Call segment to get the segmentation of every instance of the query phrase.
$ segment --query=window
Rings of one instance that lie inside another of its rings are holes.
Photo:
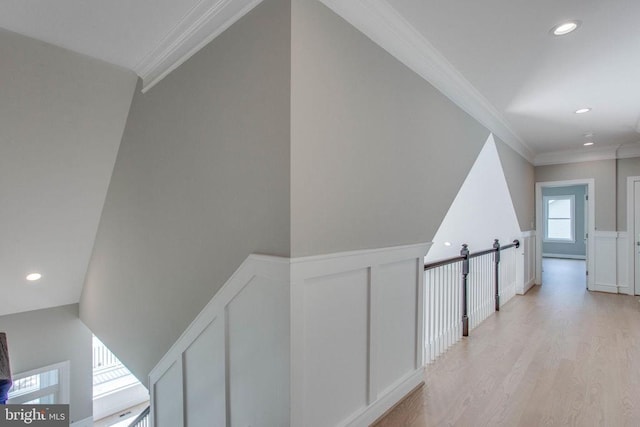
[[[65,404],[69,403],[69,361],[64,362],[15,375],[13,379],[13,385],[9,392],[9,404]]]
[[[544,196],[543,200],[544,204],[545,231],[544,238],[545,241],[556,242],[575,243],[575,195],[561,195],[559,196]]]

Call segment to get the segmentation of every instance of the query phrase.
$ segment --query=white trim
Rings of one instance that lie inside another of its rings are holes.
[[[594,232],[594,236],[596,237],[612,239],[615,239],[619,237],[619,232],[615,231],[605,231],[597,230]]]
[[[600,160],[615,159],[618,146],[610,146],[608,147],[593,147],[581,149],[556,151],[541,153],[535,156],[534,165],[538,166],[559,164],[574,163]]]
[[[634,182],[640,182],[640,176],[629,176],[627,179],[627,228],[628,248],[627,257],[628,263],[627,267],[628,275],[628,286],[633,292],[631,293],[636,295],[640,294],[640,283],[636,283],[635,277],[636,255],[635,253],[636,249],[636,235],[634,219],[635,212]]]
[[[70,423],[70,427],[93,427],[94,422],[93,417],[87,417],[87,418]]]
[[[574,163],[602,160],[620,159],[627,158],[640,157],[640,144],[635,143],[630,144],[599,147],[592,147],[541,153],[535,156],[534,162],[534,166]]]
[[[525,295],[534,285],[535,287],[535,279],[532,279],[525,283],[523,292],[521,294],[519,293],[518,295]]]
[[[617,151],[617,159],[629,158],[640,157],[640,144],[636,142],[636,143],[629,144],[621,146]]]
[[[587,241],[587,270],[589,273],[587,280],[587,286],[589,290],[593,290],[595,270],[595,178],[589,178],[587,179],[582,179],[558,181],[536,182],[536,197],[535,201],[536,209],[536,229],[541,231],[543,226],[542,203],[542,189],[548,187],[557,187],[577,185],[587,185],[588,203],[588,224],[586,224],[586,231],[589,237]],[[535,283],[541,284],[542,274],[542,234],[544,233],[540,232],[536,234],[536,276]]]
[[[618,286],[614,284],[594,284],[590,286],[590,291],[594,291],[617,294],[618,292]]]
[[[175,393],[178,406],[180,426],[188,416],[185,412],[185,389],[190,381],[185,368],[185,354],[194,342],[198,340],[206,329],[215,322],[224,330],[215,345],[224,352],[223,365],[224,377],[221,394],[225,400],[224,416],[228,426],[231,415],[230,390],[234,379],[230,365],[230,336],[231,330],[229,308],[244,290],[270,282],[288,289],[290,264],[289,259],[285,258],[252,254],[244,261],[177,340],[148,375],[151,394],[151,425],[155,425],[157,416],[157,384],[166,372],[176,365],[179,378]],[[289,386],[286,376],[281,372],[274,371],[270,381],[271,387],[283,388]],[[279,311],[287,310],[290,296],[286,295],[280,302]],[[265,353],[282,348],[283,342],[274,342],[272,348],[263,348]],[[271,410],[281,413],[287,412],[285,407],[276,407]],[[288,333],[282,325],[277,325],[280,331],[288,337]],[[266,354],[259,356],[272,357],[273,355]],[[283,382],[276,384],[278,380]]]
[[[142,92],[146,92],[171,72],[183,63],[260,3],[263,0],[201,0],[185,14],[185,15],[133,69],[143,80]]]
[[[542,256],[544,258],[555,258],[568,259],[585,260],[587,256],[581,255],[566,254],[550,253],[543,253]]]
[[[535,248],[536,242],[536,230],[529,230],[521,233],[520,253],[521,257],[517,260],[517,272],[518,276],[516,294],[523,295],[535,284],[536,274],[536,252]]]
[[[354,408],[354,413],[338,423],[339,426],[365,426],[374,421],[423,380],[424,340],[424,312],[422,308],[422,292],[424,269],[424,257],[432,243],[423,243],[395,247],[353,251],[316,256],[291,259],[291,425],[307,425],[308,403],[305,394],[305,386],[309,380],[305,362],[307,351],[305,339],[308,310],[305,306],[306,294],[311,283],[317,283],[340,274],[364,269],[368,270],[368,336],[366,354],[368,365],[366,372],[366,383],[361,384],[366,393],[365,400],[367,405],[359,409]],[[415,351],[412,370],[388,388],[381,389],[378,376],[382,367],[378,357],[385,348],[378,335],[380,327],[378,316],[381,305],[378,294],[380,287],[380,267],[409,260],[413,263],[415,270],[416,313],[414,318],[416,334],[412,344]]]
[[[336,348],[324,345],[311,349],[306,338],[308,321],[315,321],[321,328],[314,330],[326,339],[336,334],[335,330],[324,326],[327,313],[305,303],[305,292],[316,291],[324,292],[324,285],[343,272],[347,278],[344,285],[367,286],[368,300],[362,301],[358,295],[358,303],[362,302],[361,311],[366,310],[367,318],[361,329],[350,331],[346,338],[367,339],[362,355],[367,364],[366,374],[349,384],[352,388],[366,390],[366,406],[354,405],[338,415],[343,418],[336,423],[341,426],[364,426],[374,421],[423,381],[424,317],[422,292],[424,257],[430,245],[426,243],[387,248],[346,252],[292,259],[257,255],[250,255],[206,306],[149,374],[152,425],[156,422],[157,412],[156,402],[158,381],[176,364],[179,378],[164,386],[179,388],[175,394],[182,420],[186,418],[183,391],[189,379],[183,369],[184,353],[214,320],[224,331],[224,338],[218,338],[218,348],[224,348],[224,388],[218,384],[220,395],[225,395],[225,415],[228,426],[231,414],[229,386],[235,380],[230,365],[230,323],[229,308],[243,291],[267,282],[275,282],[281,291],[286,289],[286,298],[273,307],[281,313],[289,309],[288,327],[277,325],[287,339],[272,344],[280,350],[287,344],[289,353],[288,382],[285,374],[274,372],[269,387],[281,380],[289,392],[289,403],[284,407],[291,425],[309,425],[305,421],[305,404],[324,409],[327,405],[320,400],[305,400],[305,391],[315,391],[313,375],[322,378],[330,367],[309,370],[304,360],[317,351],[333,352]],[[395,332],[384,328],[384,316],[397,318],[406,313],[399,324],[405,332],[410,326],[412,333],[404,336],[403,341],[406,345],[393,347],[387,343],[395,337]],[[407,303],[393,305],[382,299],[380,292],[389,291],[401,285],[406,299],[414,310],[409,313]],[[325,295],[329,304],[340,303],[344,295],[341,287],[335,287]],[[343,313],[350,313],[353,306],[343,306]],[[399,364],[392,366],[385,362],[385,357]],[[403,356],[396,361],[395,355]]]
[[[288,280],[288,270],[289,260],[285,258],[252,254],[244,261],[216,294],[214,298],[210,301],[156,365],[149,374],[150,384],[154,384],[181,356],[191,344],[218,315],[224,311],[224,307],[248,284],[252,277],[256,275],[283,280]]]
[[[424,382],[424,368],[420,368],[411,374],[399,384],[395,388],[373,404],[340,425],[345,427],[368,426],[377,420],[386,412],[399,402],[411,392]]]
[[[618,247],[619,233],[616,231],[595,231],[593,235],[594,237],[595,255],[595,268],[593,271],[589,270],[589,274],[593,276],[594,286],[589,290],[595,290],[603,292],[618,293],[619,278],[618,277]]]
[[[426,254],[432,243],[422,243],[409,245],[385,248],[381,248],[343,252],[314,256],[294,258],[290,258],[291,268],[291,280],[294,281],[303,278],[329,274],[327,268],[333,274],[339,273],[345,271],[366,267],[372,264],[381,263],[390,263],[409,258],[418,253],[422,253]]]
[[[633,295],[633,287],[634,283],[630,280],[628,275],[629,271],[629,250],[628,237],[629,235],[627,231],[619,231],[616,246],[617,280],[618,292],[624,294]]]
[[[533,152],[510,126],[502,114],[413,26],[394,8],[384,0],[319,0],[412,70],[430,83],[461,108],[482,124],[530,162],[534,160]]]

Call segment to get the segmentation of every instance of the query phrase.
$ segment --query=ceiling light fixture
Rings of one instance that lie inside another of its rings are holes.
[[[591,108],[581,108],[577,110],[576,109],[575,114],[583,114],[591,111]]]
[[[587,142],[586,142],[582,145],[587,146],[593,146],[595,143],[593,141],[589,141]]]
[[[36,281],[42,278],[42,274],[38,273],[31,273],[26,276],[26,280],[31,281]]]
[[[557,25],[553,27],[550,31],[550,33],[556,36],[562,36],[570,33],[576,30],[580,25],[582,21],[575,20],[567,21]]]

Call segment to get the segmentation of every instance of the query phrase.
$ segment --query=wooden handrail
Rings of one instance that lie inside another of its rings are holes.
[[[481,256],[492,253],[509,249],[514,247],[519,248],[520,244],[519,240],[515,239],[511,244],[505,245],[498,248],[492,248],[476,252],[469,253],[468,257],[469,259]],[[424,264],[424,271],[436,268],[442,266],[455,263],[463,260],[464,258],[462,255]]]

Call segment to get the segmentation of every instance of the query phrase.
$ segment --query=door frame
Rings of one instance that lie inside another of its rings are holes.
[[[636,283],[635,276],[636,261],[635,246],[636,242],[635,221],[635,207],[634,186],[635,182],[640,182],[640,176],[629,176],[627,179],[627,229],[628,249],[627,253],[628,261],[628,273],[629,291],[631,295],[640,295],[640,283]]]
[[[595,208],[595,179],[590,178],[586,179],[582,179],[555,181],[536,182],[535,196],[536,218],[536,283],[542,285],[542,249],[544,229],[543,224],[542,195],[542,188],[571,186],[578,185],[586,185],[588,198],[587,209],[588,220],[586,226],[586,230],[588,234],[587,243],[587,252],[586,267],[588,272],[587,281],[587,290],[593,290],[595,275]],[[637,178],[640,182],[640,177]]]

